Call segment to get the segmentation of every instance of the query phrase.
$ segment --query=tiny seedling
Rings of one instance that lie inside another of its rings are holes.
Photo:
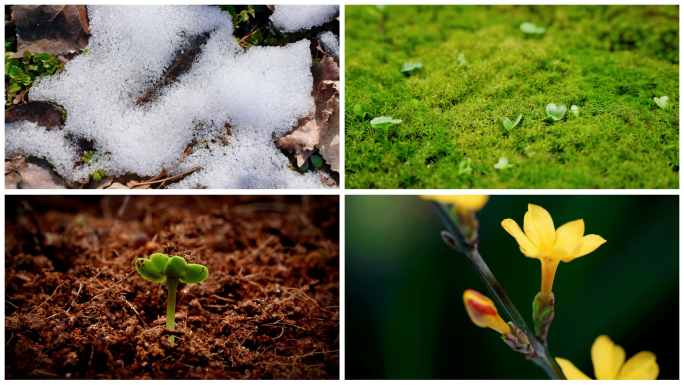
[[[515,165],[509,164],[507,158],[503,157],[501,157],[498,162],[498,163],[494,165],[494,168],[502,170],[504,169],[513,167]]]
[[[401,72],[406,75],[410,75],[413,74],[419,69],[423,67],[423,64],[420,62],[406,62],[402,67]]]
[[[661,108],[665,108],[667,104],[668,98],[667,96],[663,96],[660,98],[655,97],[653,98],[656,104]]]
[[[463,53],[460,53],[457,58],[458,63],[459,61],[459,66],[463,66],[463,65],[467,64],[467,62]]]
[[[557,106],[553,103],[547,105],[546,109],[547,115],[547,119],[550,118],[554,120],[554,121],[558,121],[562,119],[565,114],[567,110],[567,109],[565,105]]]
[[[299,166],[299,171],[302,173],[306,172],[308,170],[309,166],[309,162],[307,161],[305,161],[303,165],[300,168]]]
[[[106,176],[106,171],[103,169],[99,169],[95,171],[94,171],[92,175],[92,177],[95,182],[99,182],[100,180]]]
[[[394,119],[390,117],[386,117],[379,117],[370,121],[371,125],[375,128],[379,128],[383,130],[385,134],[385,141],[387,142],[389,138],[389,127],[396,124],[402,123],[402,120]]]
[[[506,130],[509,131],[516,127],[519,123],[522,117],[522,114],[520,114],[517,118],[515,122],[512,122],[507,116],[506,118],[503,122],[503,124]]]
[[[572,105],[571,108],[571,112],[577,117],[579,117],[579,109],[576,105]]]
[[[138,258],[135,263],[137,272],[145,279],[152,282],[159,283],[166,281],[168,290],[167,307],[166,327],[171,330],[175,330],[175,322],[176,293],[179,282],[189,284],[193,284],[203,282],[209,275],[207,267],[197,264],[188,264],[182,257],[178,256],[169,257],[165,254],[157,253],[150,256],[150,259]],[[170,346],[174,345],[175,336],[169,336]]]
[[[361,103],[363,104],[358,104],[354,106],[353,110],[356,115],[363,120],[367,116],[369,116],[370,106],[366,103]]]
[[[523,22],[520,26],[520,28],[524,33],[531,34],[543,34],[547,31],[546,30],[545,28],[539,27],[532,23],[527,22]]]
[[[317,168],[321,168],[323,166],[323,162],[322,158],[318,155],[312,155],[311,157],[311,161],[313,165]]]
[[[458,173],[459,175],[464,174],[468,174],[472,173],[472,168],[470,167],[471,159],[469,158],[466,160],[460,161]]]

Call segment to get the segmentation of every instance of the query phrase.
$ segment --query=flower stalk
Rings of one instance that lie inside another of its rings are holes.
[[[459,231],[458,221],[449,206],[432,201],[432,203],[448,232],[442,232],[442,237],[448,245],[464,255],[492,295],[498,306],[523,334],[527,336],[532,347],[538,355],[532,361],[543,369],[551,379],[565,379],[563,373],[544,345],[536,336],[531,333],[531,329],[526,325],[525,321],[483,260],[476,247],[472,247],[472,240],[466,241]]]

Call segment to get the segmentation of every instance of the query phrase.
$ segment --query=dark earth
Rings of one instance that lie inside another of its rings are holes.
[[[5,378],[9,379],[339,379],[339,197],[335,196],[289,196],[279,197],[205,196],[6,196],[5,261]],[[135,272],[134,261],[158,252],[181,256],[190,262],[209,267],[209,279],[199,284],[179,284],[174,347],[170,346],[165,326],[167,292],[165,283],[158,284],[145,280]]]

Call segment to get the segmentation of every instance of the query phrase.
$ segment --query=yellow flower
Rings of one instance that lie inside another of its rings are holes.
[[[529,204],[524,219],[524,233],[515,221],[511,219],[505,219],[502,223],[503,228],[517,240],[521,251],[526,257],[540,259],[542,266],[541,302],[545,303],[550,297],[555,273],[560,261],[568,262],[585,255],[595,250],[607,240],[597,235],[584,235],[585,226],[582,219],[569,222],[556,229],[549,213],[540,206]]]
[[[432,200],[439,203],[452,205],[457,208],[458,211],[463,212],[467,212],[471,210],[477,211],[481,210],[488,201],[489,197],[488,195],[421,195],[421,199]]]
[[[659,367],[656,361],[656,357],[654,353],[647,351],[642,351],[638,353],[625,362],[625,351],[621,346],[615,345],[609,337],[605,335],[601,335],[595,341],[591,349],[591,354],[595,375],[597,380],[654,380],[658,377],[659,371]],[[568,380],[588,380],[592,379],[578,369],[568,360],[561,358],[555,358]]]
[[[474,290],[468,288],[463,295],[463,299],[468,315],[474,324],[482,328],[489,327],[503,335],[512,334],[511,329],[500,316],[494,304],[489,298]]]

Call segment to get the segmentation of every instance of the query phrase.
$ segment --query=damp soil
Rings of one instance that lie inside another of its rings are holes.
[[[5,315],[5,377],[9,379],[339,379],[339,208],[337,196],[236,197],[232,196],[106,196],[10,196],[6,198]],[[211,275],[202,284],[179,284],[174,347],[170,345],[165,324],[167,291],[165,285],[148,282],[135,272],[134,261],[160,251],[208,266]]]

